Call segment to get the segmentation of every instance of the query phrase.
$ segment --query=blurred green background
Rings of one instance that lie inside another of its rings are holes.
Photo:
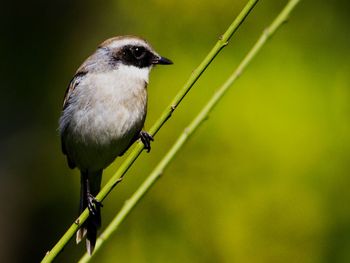
[[[302,1],[293,13],[290,20],[268,43],[197,133],[186,145],[155,186],[92,262],[350,262],[350,180],[349,176],[350,136],[350,70],[349,61],[350,31],[349,2],[344,1]],[[170,67],[158,67],[152,71],[149,89],[149,112],[145,128],[151,126],[195,68],[245,4],[244,0],[198,1],[89,1],[41,1],[8,2],[1,7],[1,67],[0,192],[2,197],[0,219],[0,262],[38,262],[65,231],[77,216],[79,193],[78,170],[69,170],[60,148],[57,124],[65,89],[78,66],[103,40],[116,35],[133,34],[145,37],[160,54],[172,59],[175,64]],[[288,1],[271,0],[259,3],[227,47],[217,58],[186,98],[173,116],[156,137],[150,154],[142,154],[123,181],[103,204],[103,228],[107,225],[118,210],[170,147],[184,127],[198,112],[214,91],[229,75],[263,30]],[[72,240],[56,262],[75,262],[85,251],[84,245],[76,246]],[[125,157],[119,160],[105,171],[105,182]]]

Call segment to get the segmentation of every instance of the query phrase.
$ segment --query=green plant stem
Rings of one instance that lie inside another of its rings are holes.
[[[186,127],[180,136],[168,152],[142,184],[131,197],[131,198],[127,200],[119,212],[98,239],[96,243],[94,255],[116,230],[126,217],[161,176],[164,170],[174,158],[177,153],[188,139],[199,127],[204,121],[208,118],[209,114],[236,80],[237,80],[244,70],[261,49],[266,42],[287,19],[289,14],[300,0],[291,0],[271,24],[263,33],[258,40],[239,65],[226,81],[216,92],[191,123],[188,127]],[[91,257],[87,253],[80,259],[79,263],[85,263],[90,261]]]
[[[256,4],[259,0],[250,0],[226,31],[220,38],[212,49],[198,67],[194,71],[188,80],[182,88],[177,94],[170,105],[166,108],[159,119],[152,127],[149,132],[153,137],[163,125],[170,117],[174,111],[201,75],[216,56],[228,43],[233,34],[234,34]],[[102,202],[109,193],[122,179],[124,175],[141,153],[145,146],[140,142],[138,142],[135,147],[113,176],[109,180],[100,192],[95,198]],[[51,250],[47,252],[42,262],[52,262],[62,250],[82,224],[85,222],[89,214],[88,209],[85,209],[81,215],[74,222]]]

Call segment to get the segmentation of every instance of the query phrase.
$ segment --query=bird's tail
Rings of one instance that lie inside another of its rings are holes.
[[[101,224],[101,218],[100,207],[99,205],[95,205],[96,210],[94,214],[91,213],[86,221],[76,233],[76,243],[78,243],[82,240],[85,235],[86,237],[86,247],[89,254],[91,255],[94,249],[96,241],[98,228],[100,228]],[[100,189],[102,174],[102,170],[93,173],[85,172],[81,171],[81,187],[80,198],[79,215],[85,210],[88,205],[89,199],[91,194],[94,198],[98,193]]]

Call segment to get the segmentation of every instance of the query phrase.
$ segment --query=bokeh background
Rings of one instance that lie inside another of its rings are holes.
[[[161,179],[95,257],[94,262],[350,262],[350,135],[350,69],[349,64],[350,22],[348,1],[302,1],[293,13],[289,21],[267,44],[239,80],[168,168]],[[198,1],[126,1],[44,1],[6,2],[0,10],[1,33],[0,37],[1,69],[0,184],[1,202],[0,225],[0,262],[38,262],[65,231],[77,216],[79,193],[79,174],[77,170],[69,170],[61,152],[57,124],[65,89],[78,66],[104,40],[115,35],[132,34],[143,36],[162,54],[176,62],[172,67],[157,67],[152,73],[149,88],[149,112],[145,128],[151,126],[195,68],[245,4],[244,0]],[[226,48],[217,58],[156,137],[150,154],[142,154],[123,181],[104,203],[103,214],[104,227],[166,152],[182,130],[198,112],[214,91],[230,74],[266,26],[271,22],[287,1],[274,0],[260,2]],[[76,246],[72,240],[56,262],[76,262],[85,251],[84,245]],[[105,170],[104,183],[117,168],[122,158]]]

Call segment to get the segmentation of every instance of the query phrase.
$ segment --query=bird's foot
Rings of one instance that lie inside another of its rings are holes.
[[[89,193],[87,197],[87,206],[90,212],[93,216],[97,215],[99,213],[98,210],[99,207],[103,207],[103,204],[99,201],[91,194]]]
[[[148,133],[147,132],[142,130],[140,133],[140,138],[142,142],[143,143],[145,148],[148,151],[146,152],[150,152],[151,148],[150,143],[152,141],[154,141],[153,137]]]

